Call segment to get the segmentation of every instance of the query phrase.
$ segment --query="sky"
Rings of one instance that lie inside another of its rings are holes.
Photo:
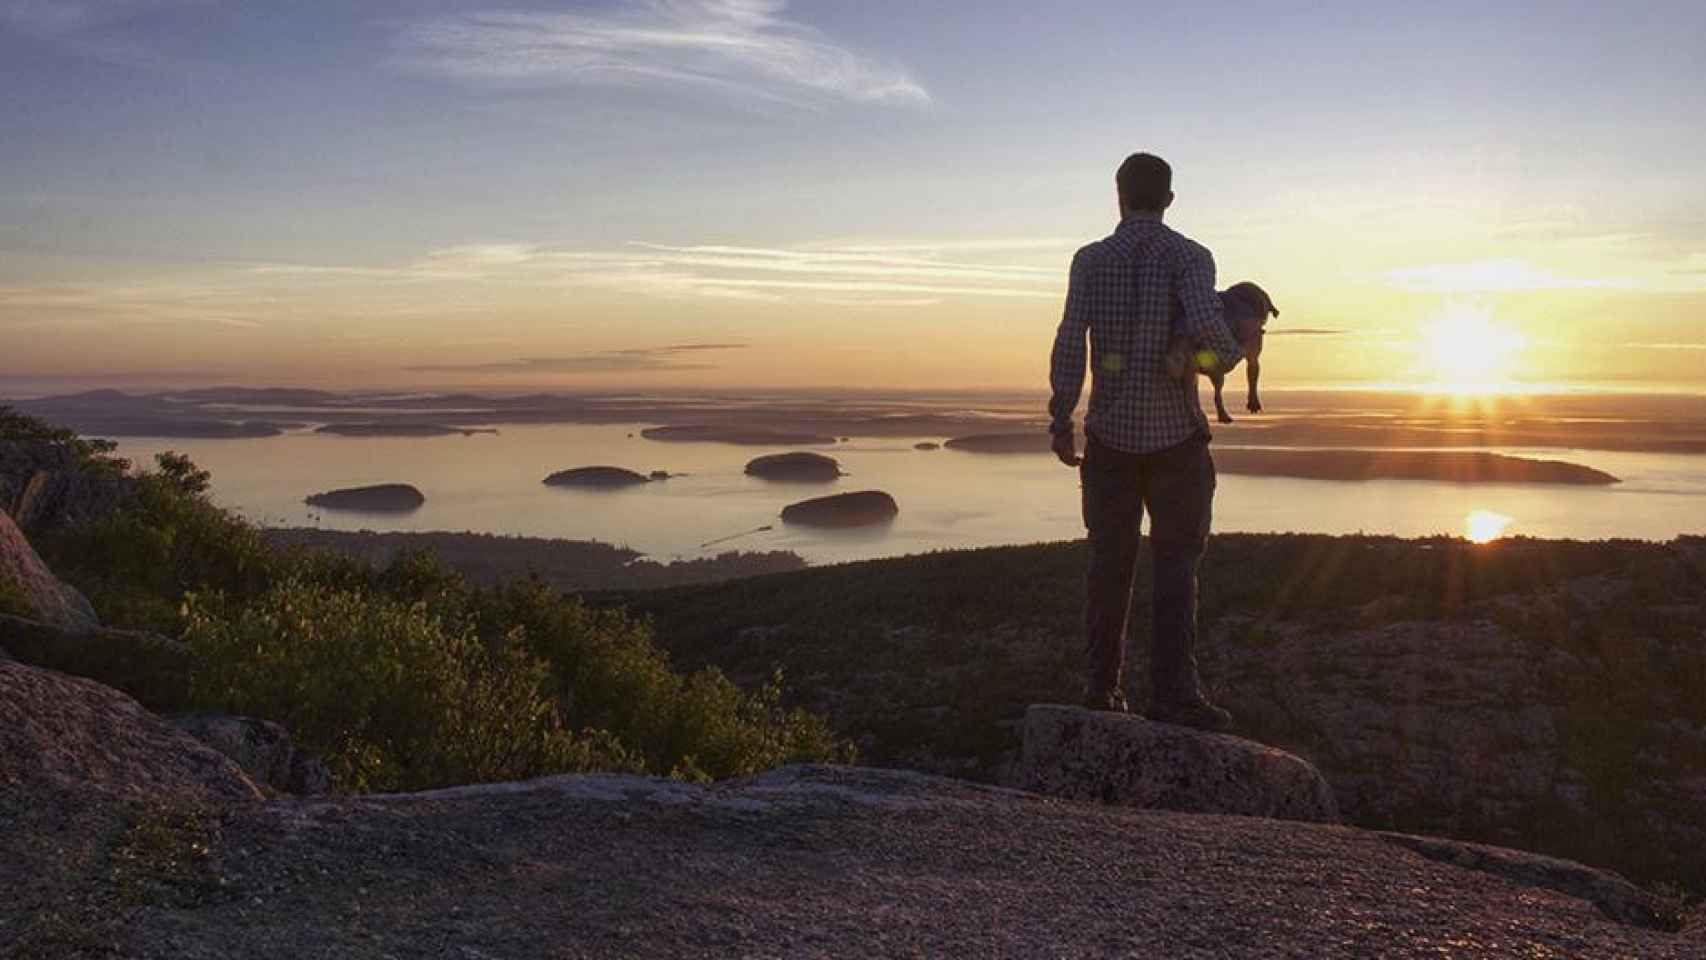
[[[1072,252],[1116,225],[1113,172],[1126,153],[1147,149],[1171,161],[1177,198],[1167,222],[1214,251],[1222,285],[1255,279],[1279,304],[1262,365],[1269,386],[1474,383],[1706,392],[1706,5],[1699,3],[1229,3],[634,0],[509,5],[438,0],[254,3],[231,0],[0,0],[0,395],[95,383],[129,386],[241,383],[345,387],[1042,389]]]

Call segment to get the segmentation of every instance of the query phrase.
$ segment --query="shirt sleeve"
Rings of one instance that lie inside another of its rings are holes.
[[[1206,371],[1229,372],[1243,358],[1242,350],[1225,325],[1221,300],[1215,288],[1215,266],[1212,256],[1207,250],[1198,248],[1185,260],[1178,278],[1178,287],[1184,331],[1197,344],[1197,366]]]
[[[1081,395],[1087,360],[1086,340],[1089,323],[1084,285],[1079,258],[1075,255],[1070,274],[1063,316],[1057,331],[1050,360],[1050,380],[1052,394],[1048,409],[1051,417],[1050,434],[1072,433],[1073,428],[1072,417]]]

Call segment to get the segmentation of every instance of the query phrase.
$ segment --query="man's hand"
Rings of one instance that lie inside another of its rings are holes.
[[[1082,462],[1082,458],[1077,454],[1074,434],[1071,432],[1053,433],[1051,446],[1053,451],[1063,464],[1070,467],[1078,467]]]

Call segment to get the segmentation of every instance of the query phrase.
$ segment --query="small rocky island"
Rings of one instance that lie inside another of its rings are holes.
[[[831,482],[843,475],[835,458],[808,452],[793,452],[761,456],[748,462],[744,471],[747,475],[756,476],[766,480],[786,482]]]
[[[618,467],[601,465],[577,468],[556,472],[545,478],[543,483],[550,486],[610,489],[650,483],[652,478],[638,472]]]
[[[877,525],[890,522],[898,513],[898,505],[890,494],[880,491],[859,491],[801,501],[786,507],[780,515],[785,523],[803,526],[841,528]]]
[[[410,484],[380,484],[360,487],[338,489],[309,496],[305,500],[306,504],[326,509],[371,512],[408,512],[420,508],[425,502],[425,497],[420,490]]]
[[[941,444],[935,442],[923,441],[914,444],[914,449],[921,451],[933,451],[941,448]]]
[[[836,443],[836,437],[800,432],[773,430],[765,427],[732,425],[669,425],[641,430],[641,436],[650,440],[668,442],[715,442],[741,445],[784,446],[827,445]]]
[[[396,421],[328,423],[314,430],[318,434],[358,437],[389,437],[414,438],[458,435],[467,436],[484,433],[497,434],[498,430],[494,428],[468,428],[435,423]]]

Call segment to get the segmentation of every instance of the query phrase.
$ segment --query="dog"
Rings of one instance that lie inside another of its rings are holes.
[[[1219,292],[1225,325],[1243,351],[1248,387],[1246,410],[1256,414],[1262,410],[1258,390],[1261,356],[1266,323],[1269,317],[1278,317],[1279,313],[1268,294],[1257,284],[1245,280]],[[1167,368],[1170,375],[1181,381],[1191,379],[1199,372],[1207,373],[1214,387],[1214,400],[1218,421],[1226,425],[1235,421],[1227,410],[1223,400],[1224,371],[1200,368],[1204,365],[1196,360],[1197,344],[1188,336],[1175,332],[1167,354]]]

